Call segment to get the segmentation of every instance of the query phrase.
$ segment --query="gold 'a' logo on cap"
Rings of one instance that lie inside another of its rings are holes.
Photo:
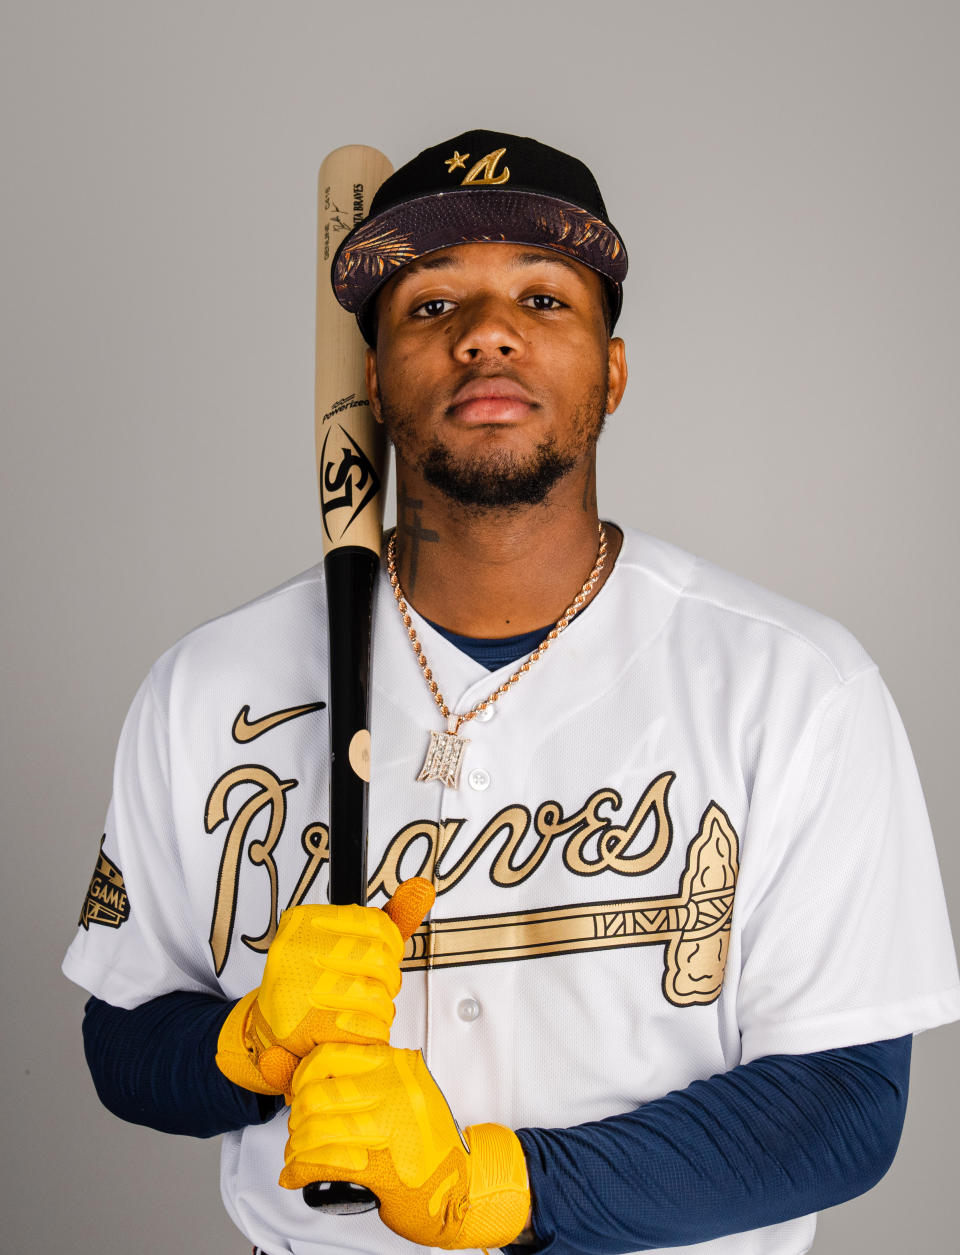
[[[505,166],[499,174],[496,173],[496,167],[506,151],[505,147],[491,152],[475,163],[462,180],[461,186],[471,186],[498,185],[506,183],[510,177],[510,168]],[[461,155],[456,150],[452,157],[445,161],[449,173],[464,167],[470,153]]]

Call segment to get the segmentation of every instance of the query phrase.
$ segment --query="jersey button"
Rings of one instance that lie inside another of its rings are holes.
[[[480,1016],[480,1006],[478,1002],[471,998],[461,1000],[457,1007],[457,1013],[460,1019],[466,1022],[473,1022]]]
[[[468,783],[472,789],[479,791],[485,790],[489,787],[491,780],[489,773],[485,770],[481,768],[476,768],[471,770],[468,776]]]
[[[476,721],[485,723],[489,721],[494,717],[495,711],[495,705],[491,703],[477,713],[474,717]]]

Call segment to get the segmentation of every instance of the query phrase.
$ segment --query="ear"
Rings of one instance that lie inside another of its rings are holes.
[[[368,346],[365,355],[365,372],[367,392],[370,404],[371,412],[378,423],[382,423],[382,416],[376,360],[376,353],[374,349]]]
[[[627,370],[624,341],[618,337],[610,338],[608,349],[608,386],[606,406],[606,412],[611,415],[618,408],[623,396],[627,381]]]

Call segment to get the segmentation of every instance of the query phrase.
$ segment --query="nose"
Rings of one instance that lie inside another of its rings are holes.
[[[517,314],[513,304],[493,297],[477,299],[461,309],[460,325],[452,348],[455,356],[461,362],[474,362],[486,358],[497,360],[516,357],[523,352],[524,342],[517,323]]]

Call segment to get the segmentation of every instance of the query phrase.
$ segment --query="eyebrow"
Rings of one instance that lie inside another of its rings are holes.
[[[397,286],[400,286],[406,277],[413,278],[418,272],[448,269],[458,269],[464,264],[460,259],[447,253],[433,256],[427,255],[408,264],[403,273],[397,276]],[[566,269],[580,278],[580,269],[578,264],[558,254],[548,254],[537,252],[525,252],[517,255],[511,262],[511,268],[520,268],[540,264],[557,265]]]
[[[530,266],[540,263],[559,265],[580,276],[580,264],[554,253],[547,255],[543,253],[524,253],[518,255],[512,263],[514,267]]]

